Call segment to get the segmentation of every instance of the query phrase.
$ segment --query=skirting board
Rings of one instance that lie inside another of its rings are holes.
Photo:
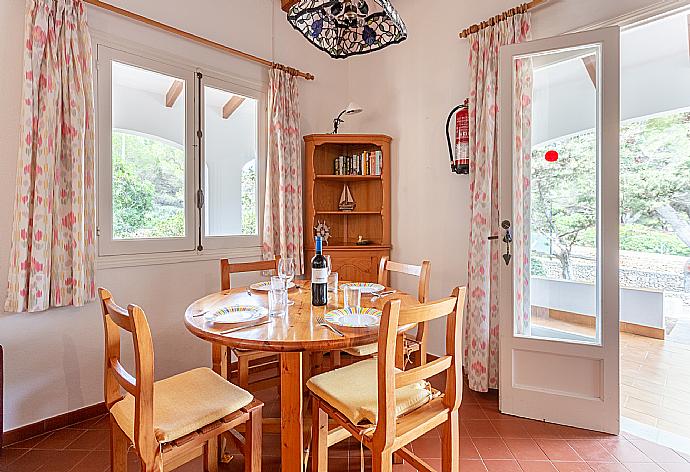
[[[96,404],[65,413],[11,430],[4,432],[4,441],[6,445],[22,441],[39,435],[51,431],[79,423],[100,415],[107,413],[105,403],[101,402]]]
[[[0,439],[4,440],[4,445],[15,443],[49,432],[79,423],[98,416],[109,413],[103,401],[94,405],[85,407],[69,412],[60,414],[53,417],[13,429],[3,433],[0,427]],[[259,372],[266,369],[270,369],[270,366],[257,366],[253,372]],[[237,367],[236,362],[230,364],[230,370],[235,371]],[[0,406],[2,389],[0,383]],[[0,382],[2,379],[2,371],[0,368]],[[0,349],[0,363],[2,359],[2,354]],[[0,420],[2,419],[1,410],[0,408]]]

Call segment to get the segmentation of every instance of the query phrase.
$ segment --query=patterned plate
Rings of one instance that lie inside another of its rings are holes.
[[[377,283],[370,283],[354,282],[352,283],[345,283],[340,285],[341,288],[347,286],[352,287],[359,288],[362,294],[371,294],[379,292],[384,290],[386,288],[382,285]]]
[[[343,308],[330,311],[325,316],[325,321],[332,324],[342,327],[351,328],[375,328],[379,326],[382,313],[381,311],[373,308],[365,308],[363,307],[358,310],[353,308]]]
[[[258,282],[251,285],[250,286],[251,290],[267,292],[270,291],[271,287],[271,282],[269,281],[266,281],[262,282]],[[295,286],[294,282],[290,282],[286,288],[291,289],[295,287]]]
[[[264,307],[241,305],[234,305],[230,306],[222,307],[203,315],[206,320],[215,324],[232,324],[245,323],[255,321],[267,316],[268,311]]]

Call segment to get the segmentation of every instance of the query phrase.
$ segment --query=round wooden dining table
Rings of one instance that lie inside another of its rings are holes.
[[[232,348],[274,352],[280,355],[280,392],[281,414],[280,422],[281,440],[281,462],[283,471],[304,471],[303,376],[303,353],[315,353],[339,350],[368,344],[377,341],[378,329],[343,331],[344,336],[339,336],[327,328],[319,325],[317,319],[333,309],[342,308],[342,292],[330,293],[327,306],[317,307],[311,305],[310,281],[300,281],[288,293],[289,298],[293,303],[284,317],[269,318],[271,322],[257,327],[250,327],[222,335],[223,328],[206,321],[203,313],[213,309],[231,305],[253,305],[268,308],[268,294],[242,287],[211,294],[191,304],[185,312],[185,325],[192,334],[217,346]],[[374,300],[371,295],[362,295],[361,306],[381,309],[390,300],[399,299],[403,307],[419,304],[416,298],[404,292],[398,292]],[[227,375],[227,357],[218,359],[214,348],[214,370],[221,375]]]

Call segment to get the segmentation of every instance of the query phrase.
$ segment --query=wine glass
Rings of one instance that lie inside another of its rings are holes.
[[[287,258],[281,258],[278,264],[278,275],[285,280],[285,284],[286,290],[289,286],[289,284],[294,280],[296,268],[294,259],[286,257]],[[293,305],[295,301],[289,300],[287,305]]]

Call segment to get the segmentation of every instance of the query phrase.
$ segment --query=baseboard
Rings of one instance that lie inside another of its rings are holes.
[[[0,428],[0,436],[5,445],[22,441],[39,435],[82,422],[91,418],[108,413],[104,401],[96,404],[58,415],[10,430],[3,432]],[[263,365],[259,362],[255,367],[252,363],[252,372],[259,372],[270,369],[271,365]],[[237,366],[237,362],[233,362],[228,366],[232,370],[236,370]],[[0,393],[3,391],[0,386]],[[2,418],[0,410],[0,419]]]
[[[18,442],[51,431],[73,425],[100,415],[107,413],[107,409],[104,402],[103,402],[61,414],[4,432],[4,441],[6,445]]]

